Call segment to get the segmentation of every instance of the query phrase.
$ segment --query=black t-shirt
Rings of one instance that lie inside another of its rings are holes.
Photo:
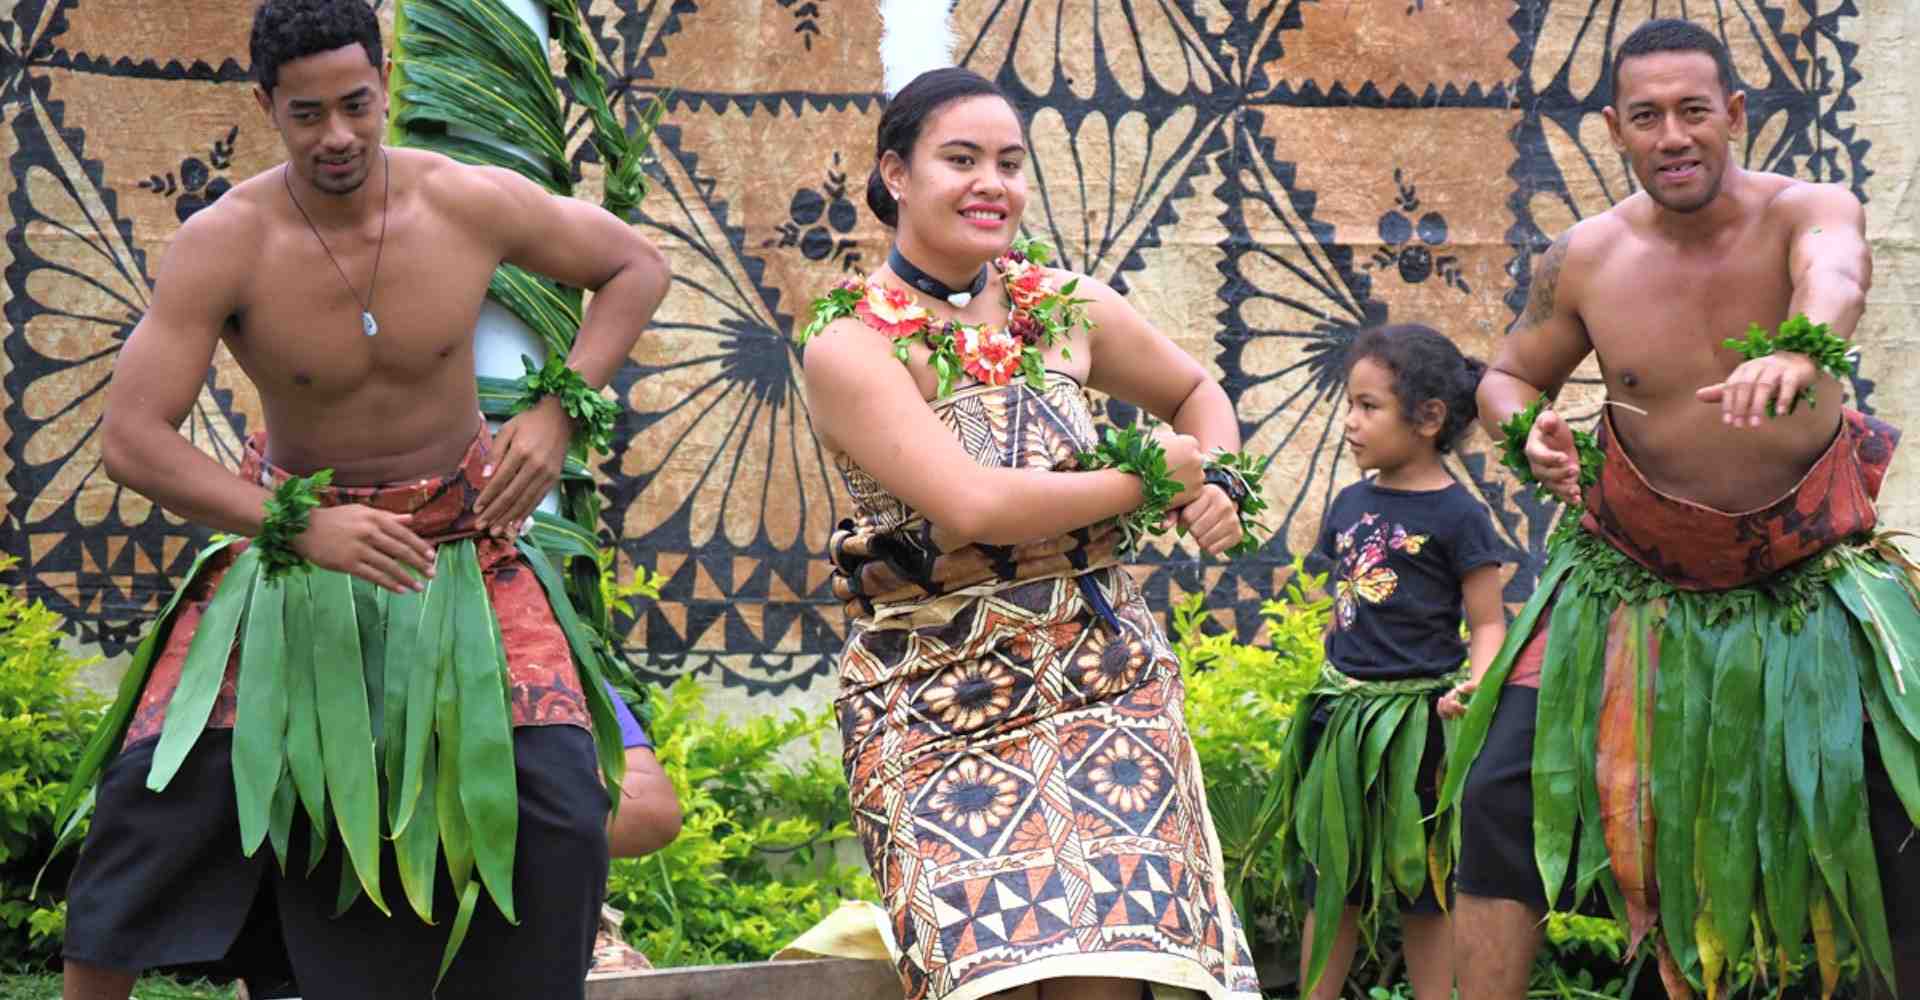
[[[1334,625],[1326,644],[1327,659],[1344,674],[1367,680],[1386,680],[1449,674],[1464,665],[1467,649],[1460,633],[1463,616],[1462,580],[1470,570],[1510,560],[1485,507],[1457,482],[1439,490],[1411,491],[1384,488],[1364,479],[1340,492],[1324,517],[1319,541],[1307,564],[1312,572],[1328,571],[1328,590],[1334,597]]]

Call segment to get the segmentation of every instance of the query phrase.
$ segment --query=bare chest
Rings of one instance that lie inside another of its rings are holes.
[[[462,245],[453,233],[431,224],[391,227],[383,247],[374,233],[335,233],[323,238],[304,227],[277,231],[267,241],[254,264],[244,310],[230,320],[228,342],[237,359],[264,392],[286,391],[313,401],[339,400],[365,390],[422,384],[453,365],[471,374],[472,330],[496,261],[481,249]]]
[[[1681,256],[1641,250],[1619,254],[1595,271],[1582,297],[1581,317],[1613,393],[1655,402],[1683,395],[1689,399],[1698,387],[1720,380],[1740,361],[1722,342],[1742,336],[1751,322],[1772,330],[1784,317],[1792,295],[1783,249],[1749,247],[1710,256]]]

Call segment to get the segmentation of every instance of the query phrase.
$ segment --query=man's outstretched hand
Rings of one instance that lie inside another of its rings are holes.
[[[1764,419],[1776,413],[1790,413],[1800,392],[1814,385],[1820,374],[1812,359],[1800,353],[1777,352],[1742,363],[1724,381],[1697,389],[1696,396],[1701,402],[1720,404],[1724,423],[1736,428],[1760,426]]]

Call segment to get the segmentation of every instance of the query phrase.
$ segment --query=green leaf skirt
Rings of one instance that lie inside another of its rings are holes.
[[[381,851],[391,844],[405,901],[421,920],[432,923],[436,865],[443,857],[458,903],[440,974],[458,951],[483,888],[503,916],[514,922],[513,880],[518,808],[506,650],[472,538],[439,544],[435,574],[421,593],[395,594],[344,574],[312,568],[269,578],[255,549],[239,551],[204,607],[166,712],[146,784],[162,792],[203,735],[235,650],[239,659],[231,760],[242,850],[250,858],[266,843],[285,872],[296,812],[310,824],[309,873],[336,839],[346,853],[337,908],[342,913],[363,895],[383,913],[391,912],[381,882]],[[56,853],[75,838],[107,761],[122,746],[156,661],[189,593],[235,540],[226,538],[204,550],[133,656],[115,704],[92,739],[67,790]],[[624,765],[622,740],[605,679],[613,668],[591,628],[576,616],[559,573],[540,548],[522,539],[516,556],[537,578],[570,649],[587,707],[606,789],[619,789]]]
[[[1813,958],[1830,989],[1847,954],[1856,953],[1891,982],[1892,955],[1879,869],[1867,822],[1865,738],[1870,728],[1887,777],[1909,819],[1920,825],[1920,574],[1886,536],[1837,547],[1753,586],[1714,592],[1677,591],[1587,531],[1577,531],[1554,546],[1537,592],[1520,613],[1460,727],[1441,801],[1453,813],[1450,831],[1458,837],[1460,796],[1513,665],[1540,627],[1546,634],[1532,760],[1535,859],[1547,899],[1557,899],[1570,878],[1576,903],[1598,890],[1628,927],[1634,947],[1653,941],[1670,994],[1705,988],[1712,994],[1747,959],[1774,971]]]
[[[1427,888],[1446,900],[1452,855],[1433,849],[1418,788],[1423,770],[1430,772],[1437,762],[1427,760],[1436,694],[1458,681],[1457,676],[1368,683],[1347,678],[1324,666],[1321,680],[1298,708],[1283,751],[1277,782],[1281,789],[1279,831],[1293,840],[1303,864],[1313,871],[1312,908],[1315,927],[1303,995],[1312,991],[1323,972],[1336,935],[1317,930],[1336,927],[1354,889],[1361,888],[1360,929],[1366,941],[1375,941],[1385,902],[1418,900]]]

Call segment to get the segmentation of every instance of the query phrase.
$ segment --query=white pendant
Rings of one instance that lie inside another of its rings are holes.
[[[364,335],[368,337],[375,336],[378,332],[378,325],[374,317],[370,311],[363,311],[362,316],[362,320]]]
[[[963,308],[969,304],[973,296],[971,292],[963,292],[954,293],[947,296],[947,301],[957,308]]]

